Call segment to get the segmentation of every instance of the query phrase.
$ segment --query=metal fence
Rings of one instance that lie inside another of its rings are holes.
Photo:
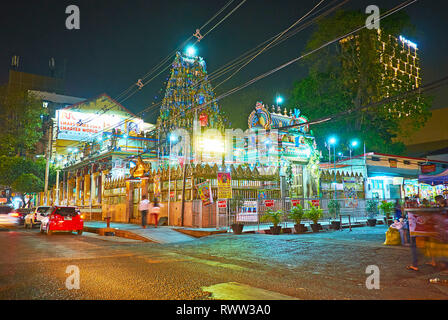
[[[274,211],[281,210],[285,213],[281,221],[281,225],[291,227],[294,223],[293,219],[288,218],[288,214],[293,206],[293,201],[298,202],[296,200],[285,198],[283,199],[232,199],[226,200],[226,208],[217,208],[218,212],[218,223],[217,227],[229,227],[234,223],[238,222],[250,226],[257,226],[258,228],[272,224],[272,222],[265,222],[264,217],[269,209]],[[347,219],[349,214],[351,222],[365,221],[369,215],[366,209],[366,202],[373,199],[358,199],[354,200],[346,199],[335,199],[338,203],[340,208],[338,213],[331,212],[328,207],[330,203],[333,199],[304,198],[298,199],[304,210],[309,210],[313,202],[323,210],[323,216],[318,222],[329,222],[332,220],[339,220],[341,216]],[[242,214],[245,206],[249,201],[256,205],[256,211],[246,213],[246,216]],[[308,224],[312,223],[308,219],[304,218],[301,223]],[[378,210],[379,218],[383,218]],[[379,204],[381,200],[374,200]],[[385,200],[390,202],[396,200]],[[241,218],[246,217],[246,219]]]

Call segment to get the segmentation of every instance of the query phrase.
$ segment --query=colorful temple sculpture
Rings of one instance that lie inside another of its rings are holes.
[[[280,174],[282,181],[283,196],[294,198],[307,198],[318,197],[319,193],[319,170],[318,165],[320,153],[317,151],[314,137],[307,124],[308,119],[300,113],[299,109],[290,110],[284,109],[282,114],[281,107],[272,106],[270,112],[267,107],[259,101],[249,117],[248,122],[249,129],[254,130],[264,130],[271,133],[275,130],[273,137],[266,136],[265,140],[260,142],[260,146],[265,143],[268,149],[275,149],[271,151],[277,152],[277,161],[270,161],[262,165],[262,170],[268,170],[275,166],[280,167]],[[278,141],[275,145],[275,140]]]

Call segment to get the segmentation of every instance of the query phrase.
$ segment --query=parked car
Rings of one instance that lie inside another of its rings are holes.
[[[50,206],[39,206],[32,212],[25,216],[25,219],[24,224],[25,228],[30,227],[28,228],[33,228],[33,226],[41,224],[41,220],[45,217],[47,212],[50,208]]]
[[[75,230],[80,236],[83,231],[84,220],[83,222],[84,217],[76,207],[64,206],[54,206],[47,210],[47,216],[41,220],[40,231],[41,233],[45,233],[50,236],[53,232],[64,231],[74,232]]]
[[[17,213],[13,213],[13,207],[5,205],[1,205],[0,208],[0,227],[6,227],[15,226],[19,225],[19,214]]]
[[[19,225],[23,225],[25,221],[25,216],[31,213],[32,209],[23,208],[13,209],[12,213],[17,214],[14,216],[18,216],[19,220]]]

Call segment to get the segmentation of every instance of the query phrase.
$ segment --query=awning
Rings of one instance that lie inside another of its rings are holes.
[[[432,175],[419,175],[419,183],[423,183],[432,185],[447,184],[448,184],[448,169],[438,174]]]

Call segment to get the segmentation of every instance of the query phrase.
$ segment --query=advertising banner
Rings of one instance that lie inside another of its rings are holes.
[[[241,212],[237,214],[236,220],[239,222],[257,222],[258,220],[258,205],[257,201],[244,201],[241,210]]]
[[[217,176],[218,184],[218,199],[231,199],[232,197],[231,175],[230,173],[224,172],[218,172]]]
[[[208,181],[201,183],[196,186],[198,190],[199,194],[204,206],[207,206],[213,203],[212,192],[211,193],[210,182]]]
[[[57,110],[56,113],[58,133],[57,139],[78,141],[90,138],[94,135],[104,131],[105,132],[110,132],[112,128],[119,129],[124,133],[126,132],[130,135],[134,135],[140,133],[143,121],[139,119],[125,121],[126,119],[122,117],[114,115],[108,115],[104,114],[99,117],[98,114],[92,113],[77,112],[68,110]]]

